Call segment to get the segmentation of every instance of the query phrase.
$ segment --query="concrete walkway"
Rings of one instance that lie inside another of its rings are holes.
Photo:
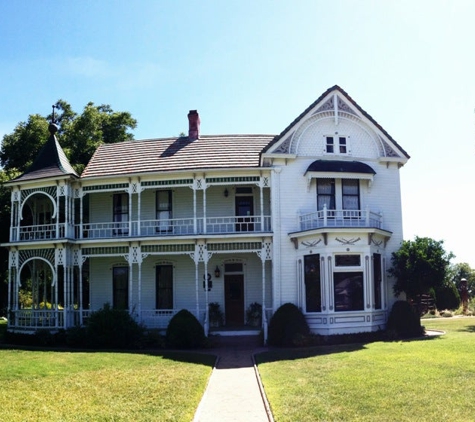
[[[248,337],[223,337],[215,349],[210,351],[218,356],[217,364],[211,376],[206,390],[192,422],[229,422],[233,421],[240,422],[266,422],[273,421],[260,381],[254,362],[253,354],[267,349],[258,346],[257,339]]]

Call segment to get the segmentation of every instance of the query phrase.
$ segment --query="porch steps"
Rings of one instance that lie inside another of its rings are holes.
[[[210,335],[209,339],[213,348],[220,348],[238,350],[243,350],[254,349],[262,346],[262,340],[261,336],[257,335],[226,336]]]

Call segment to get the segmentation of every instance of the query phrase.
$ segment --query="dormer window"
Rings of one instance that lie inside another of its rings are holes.
[[[349,154],[349,144],[347,136],[326,136],[326,145],[325,152],[328,154]]]

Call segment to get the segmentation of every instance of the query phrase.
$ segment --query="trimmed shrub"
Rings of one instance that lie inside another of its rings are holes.
[[[270,320],[268,334],[268,344],[272,346],[297,346],[303,344],[303,338],[307,337],[310,331],[308,325],[304,316],[298,307],[291,303],[287,303],[279,307]]]
[[[458,308],[461,304],[461,300],[459,292],[454,284],[451,284],[446,286],[441,287],[436,290],[436,305],[437,309],[441,310],[445,309],[454,310]]]
[[[86,324],[86,331],[88,347],[95,348],[131,349],[140,347],[145,329],[134,320],[127,310],[117,309],[113,309],[107,302],[102,309],[91,313]]]
[[[186,309],[182,309],[175,315],[171,319],[166,331],[166,342],[168,347],[180,349],[186,349],[202,347],[205,342],[204,330],[202,326],[193,314]]]
[[[414,310],[409,302],[401,300],[396,302],[395,302],[390,312],[387,324],[387,332],[396,334],[400,338],[420,337],[425,331],[421,325],[420,318]]]

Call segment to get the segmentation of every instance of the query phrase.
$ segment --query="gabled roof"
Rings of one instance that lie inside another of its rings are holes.
[[[202,136],[198,139],[193,140],[188,137],[171,138],[123,142],[110,144],[102,144],[96,151],[81,176],[83,178],[170,171],[229,168],[245,168],[260,167],[260,153],[274,137],[274,135],[215,135],[213,136]]]
[[[379,124],[364,110],[338,85],[335,85],[326,91],[315,101],[309,106],[286,128],[278,135],[272,140],[263,151],[264,154],[267,151],[280,140],[290,131],[319,103],[333,91],[337,91],[347,99],[353,106],[385,135],[405,156],[408,160],[410,157],[406,151],[387,133],[385,129]]]
[[[50,132],[50,136],[46,143],[40,151],[37,157],[30,167],[20,176],[12,180],[16,182],[21,181],[27,181],[69,175],[79,177],[69,162],[63,150],[57,140],[55,135],[57,128],[55,124],[50,124],[49,128]]]

